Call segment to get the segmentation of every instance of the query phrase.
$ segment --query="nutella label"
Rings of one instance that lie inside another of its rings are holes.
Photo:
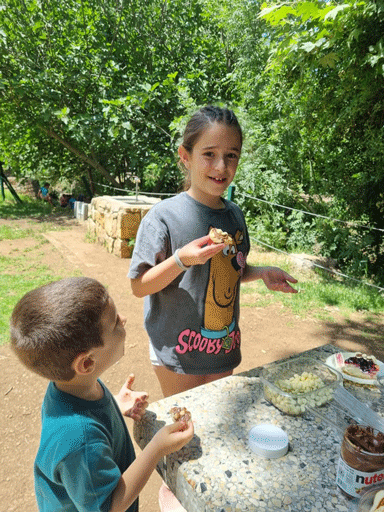
[[[353,497],[359,497],[362,490],[363,489],[368,486],[379,482],[384,481],[384,469],[373,472],[365,472],[352,468],[346,464],[344,460],[340,456],[337,469],[336,483],[339,487],[348,494]]]

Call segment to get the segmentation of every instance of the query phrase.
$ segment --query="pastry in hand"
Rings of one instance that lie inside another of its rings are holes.
[[[217,244],[226,243],[224,244],[228,245],[234,242],[233,241],[232,237],[228,233],[221,230],[222,229],[212,227],[210,230],[209,235],[212,241]]]
[[[180,421],[184,424],[183,425],[181,430],[185,430],[187,428],[188,424],[188,423],[191,419],[191,413],[184,407],[178,407],[176,406],[171,408],[170,413],[174,422]]]

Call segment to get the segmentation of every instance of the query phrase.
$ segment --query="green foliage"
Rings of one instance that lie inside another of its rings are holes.
[[[124,2],[81,0],[52,0],[48,4],[27,0],[21,4],[14,0],[9,0],[0,11],[0,51],[2,56],[0,66],[0,147],[5,161],[13,173],[30,176],[49,175],[53,182],[61,176],[78,177],[91,169],[97,181],[106,180],[115,185],[129,184],[128,172],[142,177],[154,160],[158,167],[154,176],[158,190],[169,186],[169,161],[175,150],[173,137],[168,128],[173,119],[183,113],[185,91],[200,103],[226,97],[228,88],[221,79],[228,69],[220,56],[224,53],[223,43],[217,38],[214,24],[204,15],[200,2],[195,0],[190,2],[153,0],[146,2]]]
[[[85,175],[95,182],[134,190],[130,175],[139,176],[141,192],[177,192],[183,180],[177,166],[177,147],[187,117],[200,106],[209,103],[229,105],[237,112],[244,130],[245,140],[236,180],[236,200],[244,210],[254,236],[277,248],[313,252],[313,248],[334,257],[344,269],[384,285],[384,178],[384,7],[382,1],[362,0],[274,3],[245,2],[241,0],[179,0],[117,3],[110,0],[53,0],[46,2],[8,0],[0,10],[0,153],[8,171],[19,176],[31,176],[71,185]],[[302,210],[337,219],[367,224],[377,230],[351,232],[340,224],[310,217],[295,210]],[[289,211],[249,197],[250,196],[294,209]],[[17,206],[3,214],[23,209]]]
[[[287,6],[271,5],[259,14],[272,25],[273,37],[269,59],[269,85],[263,92],[263,98],[270,101],[271,106],[282,105],[283,123],[279,123],[279,128],[285,133],[289,130],[296,138],[294,145],[296,153],[312,165],[303,171],[302,184],[307,191],[326,189],[328,194],[342,195],[348,202],[366,188],[373,177],[380,182],[383,177],[383,126],[382,119],[384,108],[383,86],[384,82],[384,60],[380,49],[383,45],[384,13],[380,3],[350,1],[340,5],[324,2],[315,3],[304,1]],[[328,182],[320,188],[318,183],[325,174]],[[353,177],[361,174],[360,184]],[[351,212],[354,219],[359,216],[359,212]]]
[[[292,252],[299,252],[307,250],[310,247],[315,248],[318,243],[319,245],[319,239],[318,232],[316,228],[316,222],[313,222],[311,218],[301,211],[293,211],[286,220],[287,237],[286,248]]]
[[[254,196],[287,206],[347,221],[363,222],[377,229],[384,229],[383,203],[384,167],[383,135],[384,99],[384,60],[383,56],[384,10],[382,2],[365,1],[331,2],[309,2],[305,0],[287,4],[264,3],[258,18],[264,28],[263,33],[253,31],[254,19],[243,18],[236,30],[249,40],[249,46],[256,37],[255,48],[264,46],[265,51],[257,66],[239,69],[250,57],[242,54],[234,66],[234,73],[241,75],[242,103],[254,141],[246,156],[254,165],[246,163],[240,170],[247,177],[238,179],[238,187]],[[292,249],[306,244],[308,251],[312,252],[314,244],[333,256],[347,269],[383,284],[383,240],[381,232],[372,230],[370,236],[359,234],[340,237],[340,225],[332,235],[332,224],[315,222],[303,214],[303,224],[297,215],[282,215],[280,208],[275,208],[274,221],[258,217],[268,232],[266,240],[276,238]],[[279,177],[270,180],[272,191],[267,194],[257,178],[257,171],[260,167]],[[303,192],[308,198],[317,197],[316,201],[302,201]],[[247,45],[240,45],[239,52]]]

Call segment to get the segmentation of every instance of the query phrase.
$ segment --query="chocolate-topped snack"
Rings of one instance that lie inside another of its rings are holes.
[[[184,407],[178,407],[176,406],[171,408],[170,413],[174,422],[181,421],[183,424],[182,430],[186,430],[188,422],[191,420],[191,413]]]

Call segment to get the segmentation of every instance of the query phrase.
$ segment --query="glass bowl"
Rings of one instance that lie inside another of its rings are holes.
[[[291,358],[285,361],[272,363],[261,370],[260,377],[263,386],[264,398],[280,410],[285,413],[296,416],[301,415],[309,408],[317,408],[329,402],[333,397],[333,393],[337,386],[342,385],[343,378],[340,372],[317,359],[309,356],[301,356]]]
[[[369,512],[372,508],[376,494],[380,491],[384,491],[384,483],[380,483],[365,488],[362,492],[358,502],[357,508],[357,512]],[[384,472],[376,472],[381,474]]]

